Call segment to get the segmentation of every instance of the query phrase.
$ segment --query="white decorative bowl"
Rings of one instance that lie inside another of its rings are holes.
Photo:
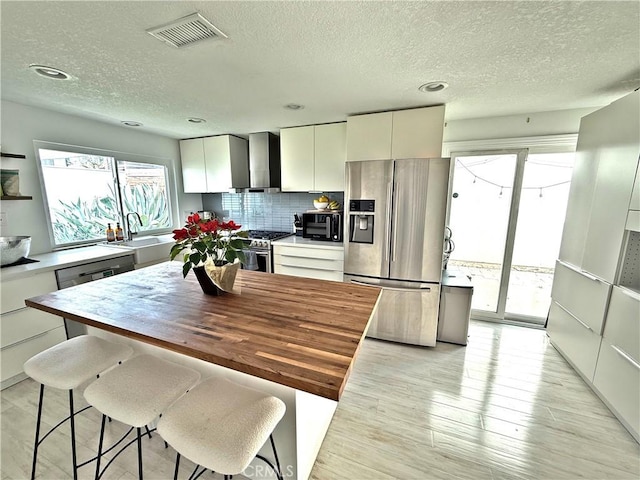
[[[326,209],[329,204],[329,202],[318,202],[314,200],[313,203],[315,208],[319,210],[323,210]]]
[[[11,237],[0,237],[0,255],[1,265],[7,265],[18,261],[19,259],[28,255],[30,250],[31,236],[13,236]]]

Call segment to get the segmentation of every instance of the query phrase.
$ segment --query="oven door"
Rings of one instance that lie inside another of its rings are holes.
[[[271,256],[270,250],[255,250],[258,266],[258,271],[269,273],[272,273],[272,269]]]
[[[255,271],[259,271],[268,273],[272,273],[271,253],[270,250],[258,249],[252,248],[244,251],[245,255],[245,262],[242,263],[242,269],[247,269]]]

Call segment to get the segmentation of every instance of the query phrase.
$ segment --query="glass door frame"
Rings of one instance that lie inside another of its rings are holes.
[[[473,156],[506,155],[516,155],[516,165],[512,190],[504,251],[501,268],[501,274],[498,293],[497,307],[495,312],[475,309],[470,310],[472,319],[496,321],[509,323],[509,320],[537,324],[543,324],[539,318],[514,314],[505,317],[506,304],[515,242],[516,229],[526,161],[529,153],[529,148],[516,148],[512,149],[500,149],[465,151],[450,151],[451,161],[449,183],[449,200],[453,192],[453,181],[457,157]],[[449,225],[450,217],[451,201],[447,201],[446,225]]]

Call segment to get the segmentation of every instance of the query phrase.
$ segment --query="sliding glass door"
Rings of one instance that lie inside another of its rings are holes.
[[[543,324],[549,307],[554,263],[558,254],[574,154],[543,154],[529,155],[526,149],[452,154],[453,176],[449,221],[454,248],[450,256],[447,268],[471,277],[474,288],[472,304],[472,316],[477,318],[526,321]]]

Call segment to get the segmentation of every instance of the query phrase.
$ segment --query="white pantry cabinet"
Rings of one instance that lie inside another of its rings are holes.
[[[221,135],[212,137],[184,140],[180,141],[181,156],[184,188],[185,193],[209,193],[226,192],[234,188],[245,188],[249,186],[248,140],[230,135]]]
[[[441,158],[445,107],[440,106],[412,109],[352,116],[347,118],[347,161],[399,159],[404,158]]]
[[[640,249],[640,234],[629,227],[634,225],[633,214],[640,212],[632,210],[637,193],[633,193],[640,152],[640,91],[636,91],[597,111],[582,118],[563,234],[552,290],[552,303],[548,318],[547,331],[552,343],[611,409],[637,440],[640,420],[640,294],[638,290],[638,261]]]
[[[640,154],[640,90],[582,118],[580,125],[575,164],[569,197],[565,224],[559,258],[585,271],[610,283],[614,282],[619,256],[623,243],[629,207]]]
[[[344,169],[346,154],[346,122],[330,124],[287,128],[280,130],[281,154],[281,191],[344,191]]]
[[[0,318],[0,338],[1,388],[5,388],[24,379],[23,366],[24,362],[36,354],[65,340],[66,336],[63,318],[27,307],[24,302],[27,298],[52,292],[58,289],[54,272],[46,272],[27,277],[2,282],[1,291],[2,300],[1,304],[2,312]]]
[[[301,245],[290,244],[280,245],[274,242],[273,246],[274,262],[274,273],[324,280],[329,280],[343,282],[344,252],[342,245],[315,246],[311,244]]]

